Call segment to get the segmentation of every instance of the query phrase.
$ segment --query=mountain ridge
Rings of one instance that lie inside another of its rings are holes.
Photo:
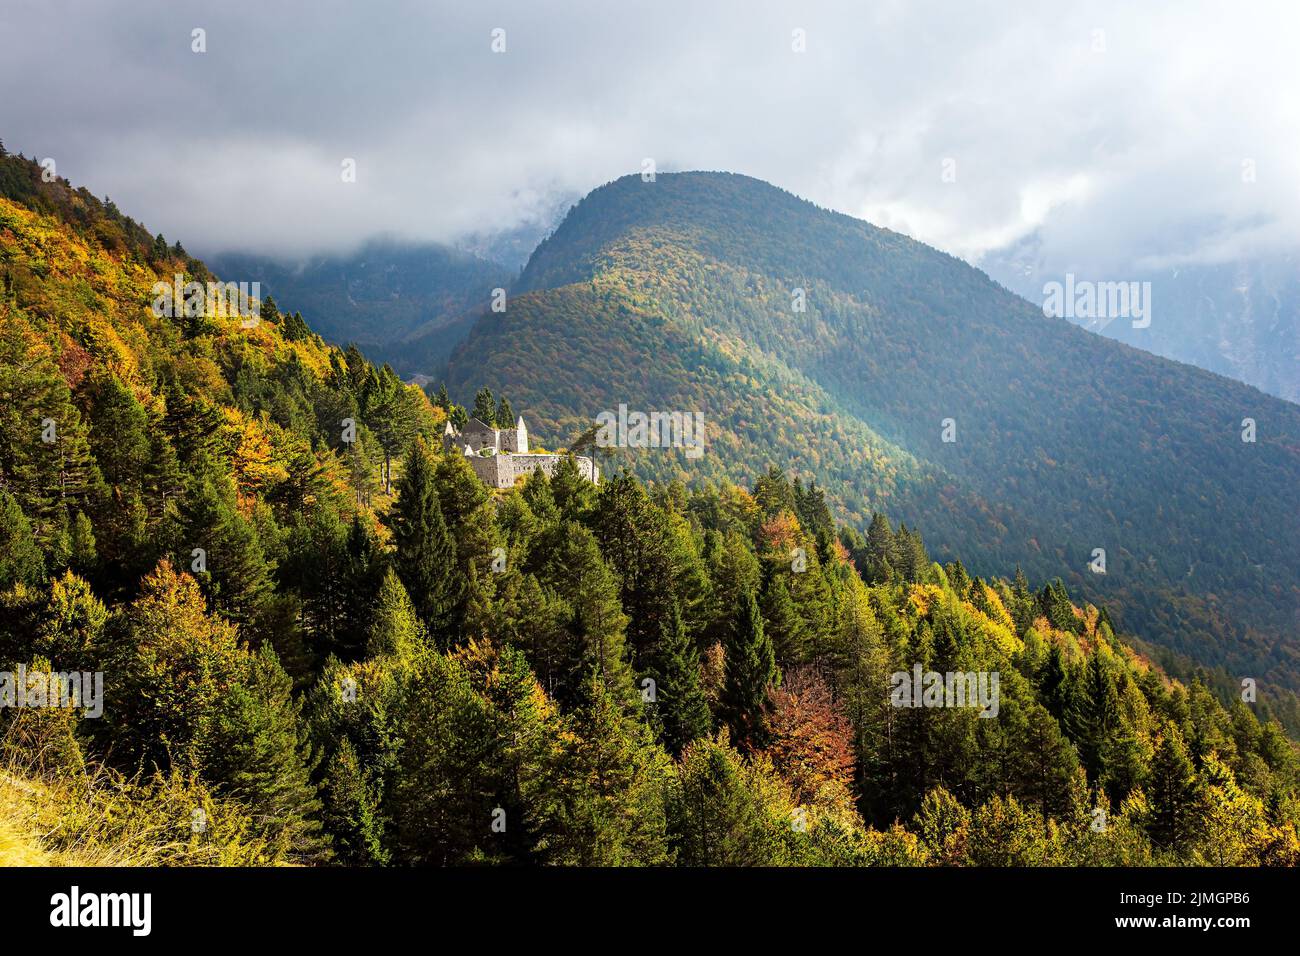
[[[1300,616],[1297,561],[1284,540],[1297,529],[1278,490],[1300,476],[1300,409],[1241,383],[1110,341],[1037,309],[966,262],[900,235],[819,207],[758,179],[727,173],[672,173],[648,183],[629,175],[592,191],[533,253],[503,315],[484,315],[449,359],[448,384],[460,395],[490,382],[507,386],[518,407],[538,407],[542,440],[562,443],[616,399],[661,409],[706,407],[712,423],[708,437],[730,460],[694,473],[752,476],[768,459],[818,478],[852,521],[875,509],[918,522],[935,551],[972,557],[989,573],[1006,573],[1019,562],[1039,578],[1060,575],[1089,595],[1137,613],[1131,624],[1154,629],[1158,642],[1202,661],[1258,674],[1283,661],[1289,685],[1300,686],[1289,629]],[[811,384],[807,405],[840,407],[825,438],[803,411],[784,419],[773,404],[750,415],[709,384],[713,379],[750,381],[771,402],[781,380],[777,367]],[[840,445],[846,436],[871,442],[892,464],[912,457],[922,466],[901,479],[887,471],[879,482],[845,473],[875,466]],[[619,453],[642,478],[690,477],[682,459],[649,451]],[[648,366],[689,343],[706,350],[670,376]],[[1107,549],[1107,574],[1088,572],[1093,548]],[[1245,417],[1261,423],[1257,443],[1240,441]],[[947,419],[956,425],[956,442],[942,441]],[[805,312],[791,308],[796,289],[804,290]],[[1237,485],[1250,489],[1251,505],[1237,499]],[[1143,593],[1156,583],[1163,598]],[[585,361],[595,374],[574,372]]]

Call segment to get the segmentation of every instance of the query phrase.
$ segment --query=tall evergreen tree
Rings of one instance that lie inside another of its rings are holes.
[[[569,657],[572,662],[560,698],[568,703],[580,699],[588,676],[594,673],[600,682],[615,699],[630,705],[637,699],[626,639],[627,618],[619,602],[616,579],[603,560],[594,536],[582,526],[562,523],[559,535],[561,542],[552,565],[546,569],[547,584],[564,598],[571,610],[568,627],[573,637]]]
[[[499,401],[494,416],[497,427],[505,429],[515,428],[516,420],[514,411],[508,399],[503,396]]]
[[[701,681],[699,657],[682,618],[679,607],[674,603],[671,614],[664,623],[652,670],[657,689],[655,711],[658,715],[664,743],[671,754],[678,756],[689,743],[708,734],[711,728],[711,717]]]
[[[14,496],[0,487],[0,592],[7,590],[12,586],[19,583],[34,585],[44,576],[44,566],[41,552],[32,533],[31,526]]]
[[[1077,695],[1073,696],[1072,707],[1067,714],[1067,722],[1073,739],[1078,747],[1090,780],[1096,786],[1103,785],[1106,778],[1108,745],[1119,726],[1119,703],[1113,676],[1100,650],[1093,651],[1083,672]]]
[[[255,626],[273,589],[272,566],[267,560],[253,525],[239,510],[230,480],[208,465],[202,465],[191,483],[179,510],[179,534],[175,541],[176,554],[181,567],[187,567],[194,572],[210,605],[233,622],[244,627]],[[194,552],[200,548],[204,554],[194,558]]]
[[[772,646],[765,632],[762,616],[753,592],[747,590],[741,594],[733,624],[724,643],[725,663],[725,678],[721,701],[726,721],[731,730],[731,738],[739,749],[748,750],[762,748],[766,734],[766,712],[769,687],[779,683],[779,675]]]
[[[806,661],[806,644],[808,637],[803,619],[798,612],[791,596],[789,579],[791,575],[781,566],[774,568],[769,567],[761,602],[765,631],[772,645],[778,664],[784,669]]]
[[[667,515],[651,502],[643,486],[629,475],[620,475],[602,486],[593,520],[602,552],[617,575],[621,605],[629,617],[628,640],[633,668],[640,673],[650,668],[664,624],[676,600],[674,575],[670,560],[671,547]]]
[[[473,417],[490,426],[494,425],[496,421],[496,408],[492,391],[485,386],[476,393],[472,414]]]
[[[643,723],[631,717],[599,680],[593,680],[584,704],[573,717],[574,730],[562,756],[562,771],[565,781],[557,851],[552,861],[570,865],[613,866],[655,866],[670,861],[666,844],[665,789],[671,774],[671,763],[650,737]]]
[[[1188,848],[1198,831],[1201,802],[1195,773],[1182,735],[1173,721],[1166,721],[1153,755],[1146,789],[1150,807],[1149,836],[1158,847],[1181,852]]]
[[[897,561],[895,553],[895,537],[888,518],[880,513],[874,513],[866,535],[866,544],[865,565],[860,569],[868,583],[876,584],[890,581],[895,573]]]
[[[432,639],[443,649],[455,641],[462,613],[465,579],[458,565],[455,545],[445,525],[434,477],[435,463],[423,441],[416,440],[407,454],[398,487],[398,497],[387,516],[395,547],[395,567]]]

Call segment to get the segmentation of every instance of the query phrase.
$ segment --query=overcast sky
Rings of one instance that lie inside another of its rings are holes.
[[[1300,3],[1240,2],[758,2],[577,0],[368,2],[2,0],[0,11],[0,137],[11,151],[55,159],[58,173],[113,199],[123,210],[201,254],[235,248],[292,255],[347,248],[376,233],[454,241],[459,234],[507,229],[551,206],[556,195],[579,194],[655,159],[659,169],[724,169],[758,176],[818,203],[904,232],[971,260],[1036,234],[1046,259],[1062,267],[1096,271],[1252,256],[1300,243]],[[194,29],[206,30],[206,53],[192,52]],[[356,159],[356,183],[341,181],[346,158]],[[493,29],[505,29],[505,53],[492,52]],[[806,51],[794,52],[796,29],[804,31]]]

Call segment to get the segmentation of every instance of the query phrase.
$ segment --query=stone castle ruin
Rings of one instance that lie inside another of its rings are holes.
[[[553,476],[560,463],[568,456],[550,453],[530,453],[527,430],[523,418],[519,417],[514,428],[502,429],[487,424],[476,418],[470,418],[463,429],[457,430],[450,421],[446,425],[443,438],[445,448],[459,448],[481,481],[490,488],[503,489],[513,487],[517,480],[539,469],[549,477]],[[590,457],[573,456],[580,475],[595,484],[599,479],[599,469]]]

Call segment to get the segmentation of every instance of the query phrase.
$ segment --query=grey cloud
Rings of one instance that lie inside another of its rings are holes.
[[[11,0],[0,12],[0,133],[11,150],[57,158],[60,173],[114,198],[122,208],[198,252],[235,248],[289,254],[340,250],[379,233],[440,241],[504,230],[544,214],[558,197],[585,191],[655,158],[660,168],[730,169],[767,179],[818,203],[900,229],[974,261],[1031,237],[1050,267],[1100,271],[1136,262],[1219,261],[1261,250],[1295,247],[1300,236],[1300,199],[1293,173],[1300,137],[1297,8],[1287,3],[1020,4],[996,3],[782,3],[432,2],[86,2]],[[339,164],[349,156],[357,161],[357,183],[342,184]],[[208,53],[190,52],[190,30],[206,29]],[[493,27],[508,31],[504,56],[488,49]],[[794,28],[807,30],[807,53],[790,50]],[[1256,182],[1241,181],[1244,159],[1255,161]],[[941,178],[943,160],[955,160],[956,182]]]

